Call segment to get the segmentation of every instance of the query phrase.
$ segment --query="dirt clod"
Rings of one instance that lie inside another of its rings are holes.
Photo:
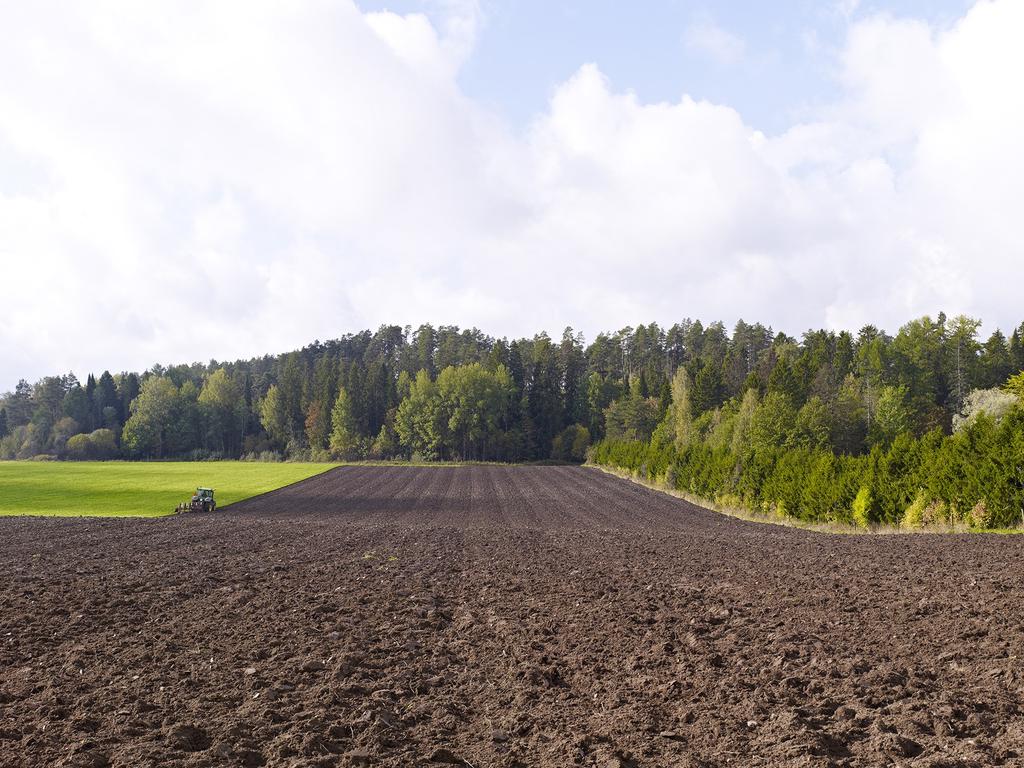
[[[465,762],[449,749],[443,747],[434,750],[428,758],[429,762],[434,763],[459,765],[463,765]]]
[[[208,749],[211,744],[211,740],[205,730],[196,726],[188,725],[180,725],[174,727],[168,734],[167,739],[169,744],[174,748],[187,752],[198,752]]]
[[[345,757],[348,765],[355,766],[367,766],[371,765],[372,759],[371,753],[367,750],[363,749],[357,749],[346,753]]]

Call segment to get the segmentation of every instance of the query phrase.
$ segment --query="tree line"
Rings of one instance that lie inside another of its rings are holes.
[[[997,333],[983,346],[975,340],[977,323],[960,317],[947,324],[942,316],[936,323],[926,318],[906,325],[895,339],[857,345],[856,364],[837,387],[807,394],[783,364],[775,367],[765,388],[755,381],[717,407],[703,408],[694,401],[701,395],[687,368],[678,369],[671,382],[669,403],[652,429],[612,431],[591,453],[595,463],[622,469],[637,477],[733,508],[818,522],[838,522],[865,527],[882,524],[916,528],[931,525],[965,525],[982,529],[1024,524],[1024,363],[1019,356],[1020,329],[1005,343]],[[642,408],[642,399],[634,397],[634,408]]]
[[[598,335],[590,344],[570,328],[554,340],[546,334],[520,339],[493,338],[476,329],[387,326],[313,344],[291,353],[226,363],[156,366],[145,372],[89,375],[84,383],[72,375],[46,377],[32,385],[24,381],[0,398],[0,458],[104,459],[233,458],[292,459],[361,458],[472,459],[509,461],[582,460],[591,444],[650,444],[685,391],[694,445],[723,440],[727,423],[758,415],[756,433],[782,451],[801,449],[830,453],[839,460],[889,449],[900,436],[951,435],[968,409],[985,410],[995,388],[1024,367],[1024,323],[1006,336],[997,329],[982,342],[977,319],[939,316],[914,319],[892,336],[871,325],[855,333],[812,329],[796,338],[757,323],[738,322],[729,333],[723,324],[686,320],[664,329],[655,323]]]
[[[875,442],[866,454],[838,454],[828,445],[827,436],[816,414],[804,420],[805,408],[796,413],[781,399],[770,394],[762,400],[750,389],[741,401],[729,403],[710,420],[693,420],[675,407],[649,440],[607,439],[595,446],[592,456],[595,463],[627,471],[633,475],[731,508],[816,522],[836,522],[866,527],[878,524],[915,528],[938,525],[990,528],[1018,526],[1024,519],[1024,375],[1012,376],[1001,390],[975,390],[986,396],[973,399],[950,436],[937,427],[918,437],[909,429]]]

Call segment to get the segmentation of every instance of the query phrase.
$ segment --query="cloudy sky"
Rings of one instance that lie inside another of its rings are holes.
[[[1007,329],[1024,319],[1024,249],[1020,235],[1024,186],[1023,2],[1016,0],[705,2],[654,0],[639,5],[603,0],[363,0],[0,1],[0,389],[53,372],[143,369],[157,362],[229,359],[285,350],[382,323],[476,325],[496,335],[525,335],[572,326],[587,333],[651,321],[756,319],[795,334],[810,326],[855,329],[870,321],[892,330],[921,313],[965,312]]]

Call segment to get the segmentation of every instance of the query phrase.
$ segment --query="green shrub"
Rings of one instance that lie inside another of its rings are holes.
[[[924,490],[920,490],[911,505],[906,509],[901,522],[901,526],[910,529],[920,529],[925,523],[925,517],[928,506],[928,501]]]
[[[853,502],[852,511],[853,522],[859,527],[867,529],[873,522],[873,501],[870,488],[866,486],[862,486]]]
[[[84,460],[90,458],[90,450],[91,446],[89,437],[85,434],[77,434],[70,437],[66,444],[66,450],[68,458],[75,460]]]

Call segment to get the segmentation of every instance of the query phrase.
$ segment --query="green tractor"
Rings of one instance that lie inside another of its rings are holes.
[[[184,502],[178,505],[175,513],[194,512],[213,512],[216,508],[216,502],[214,498],[214,489],[210,488],[198,487],[190,502]]]

